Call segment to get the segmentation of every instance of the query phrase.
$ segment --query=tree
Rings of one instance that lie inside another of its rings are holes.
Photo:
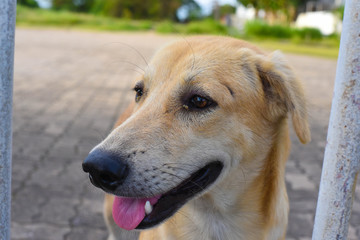
[[[258,10],[261,8],[260,4],[261,6],[260,2],[261,4],[261,0],[239,0],[237,1],[246,7],[250,5],[254,7],[257,11]]]
[[[56,10],[61,10],[61,9],[78,12],[89,12],[94,4],[94,0],[52,0],[52,8]]]
[[[107,15],[115,17],[120,17],[138,19],[169,19],[176,20],[176,12],[178,8],[182,5],[182,0],[105,0],[95,0],[93,8],[97,12]]]
[[[272,0],[237,0],[245,6],[251,5],[255,8],[256,12],[256,16],[258,16],[257,14],[260,9],[264,9],[267,12],[269,12],[276,15],[276,13],[280,11],[282,12],[287,16],[288,20],[292,20],[297,16],[300,11],[299,9],[303,8],[309,0],[278,0],[280,1]]]
[[[220,12],[220,16],[222,17],[230,14],[234,14],[236,12],[236,8],[233,6],[229,4],[224,4],[226,5],[221,5],[219,10]]]
[[[17,0],[17,4],[25,6],[32,8],[37,8],[39,7],[38,3],[34,0]]]
[[[177,9],[177,18],[179,9],[184,15],[182,19],[177,19],[185,22],[191,20],[196,20],[201,18],[202,17],[201,8],[198,3],[193,0],[182,0],[182,4],[180,8]]]
[[[194,0],[52,0],[53,9],[59,10],[63,9],[71,11],[84,12],[90,12],[98,14],[102,14],[107,16],[136,19],[152,19],[156,20],[165,19],[177,20],[177,9],[184,4],[191,5],[193,10],[200,9]]]

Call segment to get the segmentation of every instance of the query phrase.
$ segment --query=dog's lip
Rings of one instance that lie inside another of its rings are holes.
[[[221,172],[223,168],[223,164],[219,161],[214,161],[209,163],[205,166],[192,174],[189,178],[185,180],[176,187],[167,192],[168,193],[163,194],[154,206],[152,212],[144,218],[136,228],[137,229],[147,229],[152,227],[162,222],[166,219],[170,217],[179,209],[191,198],[203,191],[213,183],[217,179]]]

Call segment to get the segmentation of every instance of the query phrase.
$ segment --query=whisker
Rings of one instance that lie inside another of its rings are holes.
[[[194,70],[195,62],[196,58],[195,60],[195,55],[194,50],[190,43],[188,41],[183,35],[182,37],[189,47],[191,49],[193,58],[191,70],[193,71]]]
[[[157,185],[153,186],[156,187],[159,191],[159,192],[163,193],[162,194],[166,192],[167,191],[163,189]],[[151,190],[152,195],[155,196],[152,192]]]
[[[147,66],[149,66],[148,62],[143,54],[140,53],[137,49],[130,45],[126,43],[122,42],[113,42],[109,43],[103,44],[103,46],[114,44],[122,44],[122,45],[127,47],[136,52],[138,56],[140,56],[144,62],[145,62]]]
[[[150,192],[151,196],[156,196],[156,194],[154,194],[151,188],[148,188],[149,192]],[[162,189],[157,186],[156,187],[160,189],[160,192],[162,192]]]
[[[106,134],[102,132],[98,129],[93,128],[92,130],[97,134],[97,138],[100,139],[98,141],[102,142],[106,137],[107,135]]]
[[[131,70],[136,72],[141,75],[143,75],[143,73],[134,68],[127,68],[123,69],[124,71],[127,70]]]
[[[178,163],[174,162],[172,163],[168,162],[170,163],[164,163],[163,166],[172,165],[177,165],[175,164],[179,165],[184,166],[184,165],[193,167],[194,166],[198,168],[201,168],[202,166],[194,164],[186,163]]]
[[[236,185],[234,183],[234,186],[238,186],[238,184],[243,184],[247,185],[248,184],[245,172],[243,168],[244,167],[239,166],[243,176],[244,181],[238,181]],[[171,167],[176,170],[177,169],[185,172],[189,174],[193,173],[194,172],[188,169],[183,168],[174,166],[175,167]],[[176,163],[166,163],[162,165],[167,165],[176,164],[180,165],[197,166],[195,167],[200,168],[202,167],[195,165],[197,164]],[[214,188],[220,191],[221,191],[221,189],[220,187],[215,185]],[[169,172],[165,171],[163,172],[167,173]],[[179,176],[176,177],[180,178]],[[183,180],[185,180],[184,178]]]
[[[114,61],[110,64],[120,63],[120,62],[129,64],[138,68],[144,72],[145,74],[145,70],[143,68],[136,64],[132,62],[125,60],[117,60],[119,61]]]
[[[181,180],[182,181],[188,180],[186,179],[188,178],[181,177],[173,173],[168,172],[168,171],[161,170],[161,172],[175,177]],[[202,191],[205,190],[204,188],[195,182],[193,181],[189,181],[201,189]],[[216,185],[212,187],[214,188],[208,191],[212,192],[216,192],[214,190],[216,189],[220,191],[221,189],[217,186]],[[183,169],[178,167],[173,167],[180,170],[187,171],[187,169]],[[191,172],[186,172],[189,173],[193,173]]]
[[[187,44],[191,50],[193,58],[191,70],[194,70],[195,62],[195,55],[194,50],[192,46],[183,34],[181,33],[176,29],[174,29],[176,33],[180,35],[181,37]]]
[[[175,177],[181,180],[182,181],[186,180],[186,178],[184,178],[172,173],[164,171],[162,171],[162,173],[166,173],[167,174]],[[203,190],[205,189],[196,183],[197,182],[189,181],[194,184]]]

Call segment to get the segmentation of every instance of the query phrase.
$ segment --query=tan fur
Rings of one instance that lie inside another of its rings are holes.
[[[222,173],[215,183],[201,195],[191,200],[172,217],[157,227],[141,232],[139,239],[144,240],[156,239],[175,240],[235,239],[240,240],[274,240],[285,239],[288,211],[288,201],[284,179],[285,164],[290,150],[290,145],[287,115],[290,114],[294,128],[301,142],[306,144],[310,139],[305,100],[301,85],[279,51],[267,56],[255,47],[243,41],[222,37],[196,37],[171,44],[158,52],[150,63],[143,78],[145,89],[141,100],[130,107],[118,122],[113,132],[97,148],[126,151],[143,151],[145,156],[135,156],[132,162],[133,168],[140,172],[149,167],[166,162],[180,164],[196,164],[209,158],[218,157],[225,164]],[[219,104],[211,114],[205,115],[190,113],[179,101],[179,95],[194,87],[200,88]],[[105,218],[111,234],[109,239],[136,239],[138,234],[119,229],[111,218],[113,196],[107,195],[105,201]],[[162,189],[171,189],[181,182],[178,178],[160,182]],[[136,192],[136,186],[129,186]]]

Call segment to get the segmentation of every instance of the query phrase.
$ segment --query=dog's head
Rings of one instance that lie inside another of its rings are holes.
[[[116,196],[113,209],[114,218],[118,225],[126,229],[145,229],[156,225],[172,215],[189,200],[196,196],[210,192],[211,186],[225,180],[230,171],[263,158],[269,149],[273,138],[279,132],[280,124],[290,113],[298,138],[304,143],[310,140],[310,134],[308,129],[305,102],[301,87],[280,53],[276,52],[269,56],[264,56],[259,50],[243,41],[222,37],[197,37],[174,43],[160,50],[149,64],[144,75],[135,85],[135,101],[131,115],[114,129],[106,139],[93,149],[83,164],[84,171],[89,172],[92,184]]]

